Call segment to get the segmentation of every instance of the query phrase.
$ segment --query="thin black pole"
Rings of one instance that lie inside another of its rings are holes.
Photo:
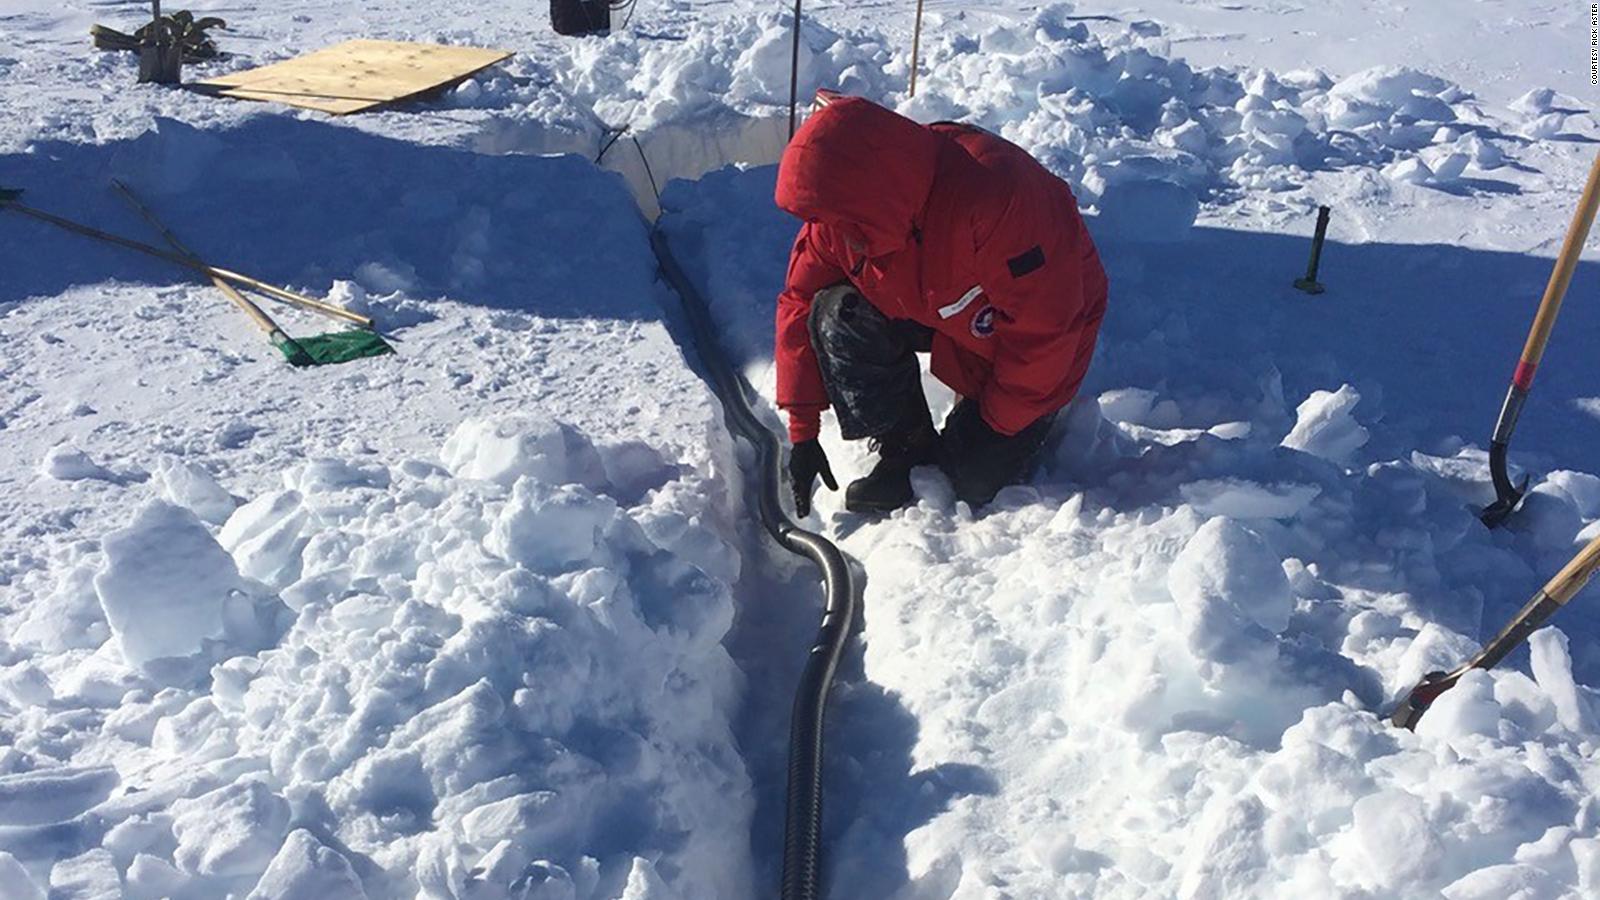
[[[1321,254],[1326,236],[1330,215],[1330,208],[1326,206],[1319,206],[1318,215],[1308,266],[1304,277],[1296,280],[1293,286],[1307,293],[1320,295],[1324,290],[1324,286],[1317,280]]]
[[[796,128],[797,89],[798,69],[798,58],[800,43],[801,0],[795,0],[794,13],[791,70],[791,89],[790,93],[788,129],[790,138],[794,135]]]

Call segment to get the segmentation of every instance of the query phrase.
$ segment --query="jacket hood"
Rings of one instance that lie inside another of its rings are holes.
[[[869,257],[879,257],[898,250],[909,244],[932,187],[941,139],[933,131],[888,109],[861,98],[841,96],[811,115],[799,128],[781,158],[775,194],[776,205],[793,215],[837,229],[855,250]]]

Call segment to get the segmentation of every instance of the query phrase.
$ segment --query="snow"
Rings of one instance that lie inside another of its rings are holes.
[[[42,474],[60,481],[74,481],[87,479],[114,480],[115,476],[107,469],[97,464],[80,449],[67,445],[63,445],[52,449],[45,458],[41,467]]]
[[[306,829],[297,829],[288,835],[249,896],[247,900],[290,900],[301,897],[316,897],[331,900],[364,900],[368,897],[349,861],[343,855],[321,843]]]
[[[0,891],[4,896],[18,900],[45,900],[46,896],[45,891],[33,881],[25,869],[11,854],[0,851]]]
[[[165,498],[173,504],[189,510],[209,525],[222,525],[238,505],[235,498],[226,491],[206,468],[196,463],[170,457],[162,462],[155,473]]]
[[[93,583],[107,622],[124,660],[134,666],[144,666],[162,658],[190,656],[201,651],[206,640],[223,637],[225,609],[243,587],[235,562],[193,513],[156,500],[143,507],[128,526],[105,536],[105,564]]]
[[[1188,540],[1168,571],[1168,588],[1174,600],[1191,650],[1205,659],[1227,664],[1248,661],[1258,649],[1273,653],[1273,639],[1287,629],[1294,600],[1280,561],[1258,534],[1228,518],[1211,518]]]
[[[0,575],[0,896],[664,899],[757,897],[777,879],[788,706],[819,612],[813,572],[766,544],[745,500],[748,449],[728,436],[652,258],[639,212],[654,216],[712,304],[721,339],[772,425],[771,306],[796,224],[772,208],[773,166],[787,133],[789,13],[752,2],[647,4],[612,37],[558,41],[524,8],[303,0],[227,12],[225,72],[359,35],[504,46],[516,56],[439,97],[345,120],[132,85],[134,57],[86,51],[87,24],[124,18],[100,5],[19,0],[0,24],[0,175],[36,205],[129,234],[150,236],[102,183],[122,177],[206,257],[378,317],[397,355],[295,371],[209,287],[150,261],[0,214]],[[983,5],[929,1],[915,98],[908,95],[910,10],[838,5],[806,10],[800,97],[821,84],[872,97],[918,119],[963,118],[1019,143],[1073,184],[1111,275],[1113,298],[1092,374],[1031,480],[973,511],[934,469],[917,471],[917,504],[881,521],[850,516],[825,492],[814,521],[865,567],[864,623],[829,712],[826,870],[830,897],[1588,896],[1600,885],[1595,624],[1586,592],[1494,672],[1469,672],[1408,735],[1380,718],[1425,672],[1455,667],[1600,527],[1594,379],[1580,352],[1600,338],[1593,304],[1568,303],[1512,448],[1534,491],[1506,530],[1484,531],[1474,511],[1490,498],[1484,442],[1600,133],[1563,53],[1577,26],[1521,1],[1491,16],[1424,15],[1387,0],[1291,5],[1176,2]],[[1318,205],[1334,210],[1316,298],[1294,291]],[[871,462],[828,427],[823,438],[843,479]],[[337,326],[271,306],[294,335]],[[954,399],[929,380],[936,415]],[[1572,289],[1593,283],[1592,249]]]
[[[1361,401],[1361,396],[1352,386],[1345,384],[1336,391],[1315,391],[1297,407],[1295,425],[1283,440],[1282,445],[1338,463],[1349,463],[1353,458],[1355,453],[1368,442],[1371,433],[1354,418],[1353,411]]]

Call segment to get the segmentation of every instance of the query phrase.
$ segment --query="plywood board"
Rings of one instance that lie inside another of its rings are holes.
[[[511,56],[511,52],[492,49],[358,39],[332,46],[301,57],[200,82],[194,86],[228,97],[276,102],[342,115],[367,110],[448,86]]]

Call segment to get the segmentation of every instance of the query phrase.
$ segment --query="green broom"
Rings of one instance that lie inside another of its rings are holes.
[[[257,324],[292,365],[303,366],[335,364],[394,352],[392,347],[373,330],[373,320],[358,313],[279,288],[242,274],[206,264],[187,250],[119,180],[112,184],[163,236],[173,248],[172,252],[71,221],[18,203],[21,190],[0,188],[0,210],[10,209],[78,234],[102,240],[173,262],[205,275]],[[296,339],[288,336],[257,305],[246,298],[230,282],[241,284],[280,300],[356,324],[367,330],[338,332]]]

